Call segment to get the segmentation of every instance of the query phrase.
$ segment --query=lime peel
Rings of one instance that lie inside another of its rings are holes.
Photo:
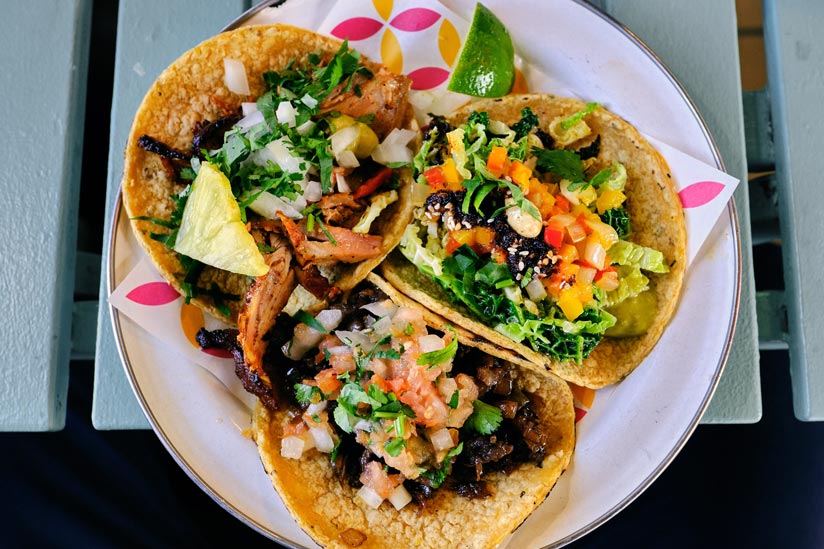
[[[473,19],[459,58],[446,89],[452,91],[478,97],[501,97],[509,93],[515,78],[514,51],[510,35],[503,23],[484,5],[477,3]]]

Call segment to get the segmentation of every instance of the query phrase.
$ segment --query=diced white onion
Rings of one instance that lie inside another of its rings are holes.
[[[315,98],[307,94],[306,94],[301,98],[301,102],[305,105],[310,108],[313,108],[317,106],[318,102]]]
[[[292,292],[286,305],[281,312],[293,317],[300,309],[313,309],[322,306],[323,302],[318,299],[301,285],[299,283]]]
[[[323,411],[327,408],[328,401],[322,400],[321,402],[309,404],[305,412],[306,415],[310,416],[318,414]]]
[[[282,199],[268,192],[261,192],[258,196],[248,207],[254,212],[268,219],[277,219],[277,212],[281,212],[288,217],[294,219],[300,219],[303,217],[301,213],[291,205]],[[259,192],[261,188],[254,188],[251,192]]]
[[[401,509],[411,502],[412,498],[411,494],[406,490],[402,483],[395,488],[395,489],[389,497],[388,500],[394,507],[397,511]]]
[[[377,162],[384,165],[391,163],[402,162],[411,162],[413,155],[411,150],[406,146],[409,141],[415,137],[416,133],[410,130],[395,128],[387,136],[383,142],[376,147],[371,156]]]
[[[574,205],[579,205],[580,203],[578,191],[572,191],[568,188],[571,183],[568,179],[562,179],[560,183],[560,190],[562,195],[569,200],[570,203]]]
[[[359,167],[360,163],[354,153],[350,150],[345,150],[336,155],[336,159],[339,165],[346,168],[352,168]]]
[[[305,162],[301,159],[292,155],[290,149],[287,144],[291,145],[287,138],[283,137],[267,144],[264,150],[268,151],[272,156],[272,160],[285,171],[291,173],[300,173],[300,165]]]
[[[527,285],[525,289],[530,299],[534,301],[539,301],[544,299],[547,296],[544,286],[540,280],[534,277]]]
[[[578,223],[572,223],[566,227],[569,236],[573,243],[577,243],[585,239],[587,235],[585,229]]]
[[[360,308],[367,310],[377,318],[390,317],[398,310],[398,306],[394,304],[390,299],[383,300],[367,304]]]
[[[350,354],[351,350],[346,345],[337,346],[326,348],[326,350],[330,356],[343,355]]]
[[[310,428],[309,430],[315,443],[315,447],[321,452],[326,453],[332,453],[335,443],[326,427],[316,427],[314,428]]]
[[[277,119],[279,123],[288,125],[290,127],[295,127],[296,123],[296,117],[297,113],[293,105],[289,101],[284,101],[279,103],[275,113]]]
[[[307,447],[307,442],[303,437],[293,435],[283,438],[281,442],[281,456],[290,459],[300,459],[305,451],[311,448],[311,446]]]
[[[437,452],[450,449],[456,445],[448,428],[443,428],[429,435],[430,441]]]
[[[354,124],[340,129],[331,135],[329,139],[331,148],[334,156],[337,158],[341,152],[350,149],[355,142],[358,136],[358,126]]]
[[[376,147],[371,156],[374,161],[383,165],[388,165],[392,163],[407,163],[412,161],[413,155],[410,149],[404,145],[397,144],[389,145],[381,144]]]
[[[364,419],[360,419],[357,423],[354,424],[353,429],[354,431],[358,431],[371,432],[372,430],[372,423]]]
[[[389,145],[393,145],[397,144],[401,145],[405,145],[416,136],[415,132],[405,129],[395,128],[387,135],[382,144]]]
[[[255,110],[246,116],[236,123],[235,127],[240,128],[242,131],[247,130],[257,125],[265,122],[265,120],[262,111]]]
[[[420,337],[418,341],[420,347],[421,353],[426,353],[441,350],[445,348],[445,344],[444,340],[440,337],[434,334],[431,334]]]
[[[254,112],[259,112],[256,102],[242,102],[241,105],[242,113],[244,117],[248,116]]]
[[[296,128],[296,130],[300,135],[305,135],[309,134],[314,127],[316,123],[312,120],[308,120]]]
[[[351,348],[353,348],[360,345],[362,349],[367,350],[371,348],[372,344],[367,334],[361,332],[340,330],[336,330],[334,333],[339,339]]]
[[[304,187],[304,193],[303,195],[307,202],[317,202],[321,199],[322,195],[322,187],[320,181],[307,181]]]
[[[373,324],[372,327],[375,333],[379,335],[384,335],[391,332],[392,324],[392,318],[384,316],[382,317]]]
[[[576,277],[576,281],[586,284],[592,283],[597,272],[597,270],[593,268],[587,267],[580,267],[579,271]]]
[[[351,192],[351,188],[346,181],[345,176],[339,173],[335,175],[337,186],[339,192]]]
[[[379,495],[371,488],[365,485],[360,488],[357,494],[366,505],[374,509],[376,509],[380,506],[384,499]]]
[[[192,156],[190,163],[193,170],[196,174],[199,172],[201,166],[201,162],[199,158],[196,156]]]
[[[328,332],[332,331],[340,324],[343,314],[340,309],[327,309],[318,313],[315,318]]]
[[[228,89],[234,93],[242,95],[250,95],[250,90],[246,73],[246,69],[243,63],[235,59],[224,58],[224,81]]]
[[[252,211],[268,219],[277,219],[278,212],[283,212],[283,215],[292,219],[300,219],[304,216],[286,201],[281,198],[276,196],[269,192],[261,192],[258,196],[249,206]],[[252,193],[260,191],[260,187],[252,189]]]
[[[586,244],[584,255],[584,260],[597,269],[601,270],[605,268],[606,252],[603,246],[597,241],[593,239],[589,239]]]
[[[315,348],[323,338],[325,333],[317,330],[305,324],[301,323],[295,327],[295,331],[293,337],[280,348],[285,356],[293,360],[298,360],[304,356],[309,350]],[[322,311],[316,315],[315,319],[323,326],[327,333],[335,328],[340,322],[342,318],[342,312],[338,309],[328,309]]]

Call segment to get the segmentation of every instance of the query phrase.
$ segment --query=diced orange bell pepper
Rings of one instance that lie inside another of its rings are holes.
[[[532,175],[532,170],[518,160],[514,160],[511,164],[508,171],[508,174],[512,181],[520,186],[525,194],[529,193],[530,189],[530,179]]]
[[[507,148],[499,146],[494,146],[491,151],[487,160],[487,168],[496,178],[500,178],[507,170]]]
[[[575,261],[579,258],[579,251],[575,245],[569,244],[563,244],[558,251],[558,255],[560,255],[564,262],[571,263]]]
[[[571,205],[568,199],[562,195],[560,194],[555,196],[555,207],[552,215],[563,213],[567,213],[570,211]]]
[[[475,244],[475,234],[473,229],[458,229],[450,232],[448,241],[447,242],[445,250],[448,255],[451,255],[460,247],[465,244],[471,247]]]

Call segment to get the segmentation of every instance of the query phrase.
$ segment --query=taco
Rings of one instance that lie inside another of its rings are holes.
[[[332,547],[495,547],[544,500],[572,457],[575,436],[573,399],[568,385],[552,374],[533,372],[485,353],[474,336],[445,324],[427,325],[421,308],[374,274],[338,302],[314,315],[280,315],[269,337],[271,345],[263,364],[277,394],[274,401],[259,400],[251,429],[264,466],[276,490],[298,524],[320,545]],[[203,346],[228,345],[241,366],[244,360],[232,332],[200,332]],[[400,302],[388,299],[385,290]]]
[[[430,186],[430,193],[405,232],[398,249],[382,264],[383,275],[394,286],[432,311],[498,345],[518,352],[538,369],[551,371],[567,381],[594,388],[617,382],[630,373],[652,349],[675,311],[685,270],[686,231],[683,213],[666,161],[631,125],[597,104],[546,95],[522,95],[470,103],[448,119],[435,116],[424,134],[423,144],[414,162],[416,179]]]
[[[397,243],[411,216],[411,172],[407,167],[419,136],[408,98],[410,81],[363,57],[345,43],[294,27],[276,25],[248,27],[214,36],[178,58],[157,78],[137,111],[126,146],[122,191],[123,202],[138,241],[164,278],[192,303],[232,323],[249,300],[260,299],[248,294],[254,277],[269,293],[262,307],[282,307],[296,285],[301,284],[304,298],[320,302],[354,286],[370,272]]]

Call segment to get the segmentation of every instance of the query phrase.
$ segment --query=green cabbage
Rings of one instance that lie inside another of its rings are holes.
[[[668,267],[664,262],[664,258],[663,253],[657,250],[622,240],[620,240],[609,249],[609,255],[613,263],[625,266],[636,266],[644,270],[657,273],[665,273],[669,271]]]
[[[387,192],[381,193],[373,196],[370,206],[364,213],[358,223],[353,227],[352,232],[364,234],[369,232],[372,223],[386,207],[398,200],[398,194],[396,190],[392,190]]]
[[[618,272],[619,286],[614,290],[607,292],[605,297],[601,301],[601,305],[607,307],[616,305],[625,300],[636,296],[649,289],[649,279],[641,273],[640,267],[636,266],[618,266]]]
[[[420,270],[427,275],[435,277],[439,277],[443,272],[442,262],[444,257],[442,250],[438,250],[434,246],[425,246],[419,235],[419,226],[413,222],[404,230],[399,246],[401,253]]]

